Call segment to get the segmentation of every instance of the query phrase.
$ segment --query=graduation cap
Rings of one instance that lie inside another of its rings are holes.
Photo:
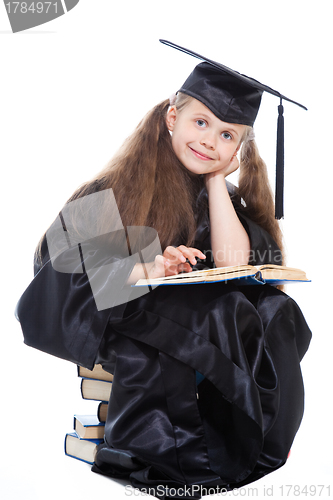
[[[275,204],[275,217],[279,219],[283,218],[284,153],[284,122],[282,101],[285,100],[295,104],[307,110],[305,106],[288,98],[277,91],[247,76],[185,48],[168,41],[160,39],[160,42],[204,61],[196,66],[193,71],[178,91],[191,96],[200,101],[205,105],[220,119],[225,122],[253,126],[259,109],[263,92],[267,92],[278,97],[280,101],[278,108],[277,141],[276,169]]]

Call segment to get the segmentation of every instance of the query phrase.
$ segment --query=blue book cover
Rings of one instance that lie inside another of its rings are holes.
[[[151,285],[149,286],[172,285],[202,284],[222,282],[226,284],[230,282],[238,286],[249,285],[259,285],[266,284],[275,285],[287,283],[302,282],[309,282],[304,271],[294,268],[270,264],[265,264],[260,266],[247,265],[216,268],[194,271],[187,273],[181,273],[176,275],[152,279],[141,279],[132,286],[136,287]]]
[[[74,430],[78,435],[80,437],[86,439],[102,439],[104,435],[104,428],[105,424],[99,421],[97,415],[74,415]]]
[[[87,463],[92,465],[94,463],[94,459],[97,448],[97,446],[103,442],[103,439],[82,439],[74,432],[66,434],[64,444],[64,450],[66,455],[76,459]]]

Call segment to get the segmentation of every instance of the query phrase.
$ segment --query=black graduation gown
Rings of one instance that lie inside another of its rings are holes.
[[[129,478],[132,485],[160,497],[198,497],[213,490],[230,489],[247,484],[284,465],[303,414],[303,387],[300,362],[309,345],[311,334],[298,305],[284,293],[269,285],[245,286],[218,283],[206,285],[160,286],[148,293],[125,304],[98,311],[85,273],[62,273],[53,269],[45,248],[44,264],[18,302],[17,315],[22,327],[26,344],[90,368],[97,362],[115,374],[105,429],[105,438],[98,450],[92,470],[117,478]],[[245,216],[235,194],[231,194],[237,214],[249,235],[251,243],[251,262],[259,264],[265,262],[277,263],[279,250],[270,236]],[[207,210],[203,209],[199,218],[195,246],[205,252],[210,249],[209,222]],[[117,259],[121,275],[129,275],[133,266],[124,259]],[[200,207],[208,195],[204,189],[198,199]],[[197,385],[196,372],[206,377]],[[66,260],[71,259],[71,250],[67,251]]]

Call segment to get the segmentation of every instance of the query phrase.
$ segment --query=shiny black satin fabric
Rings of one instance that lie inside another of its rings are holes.
[[[311,334],[298,305],[284,293],[269,285],[238,287],[234,284],[215,283],[202,285],[160,286],[138,298],[131,299],[131,287],[127,287],[126,281],[134,265],[133,261],[104,251],[97,240],[90,240],[89,247],[97,270],[111,264],[114,274],[99,282],[102,290],[112,285],[113,278],[125,277],[121,292],[129,296],[128,302],[98,311],[87,274],[83,272],[62,273],[53,268],[45,243],[42,248],[42,263],[35,261],[35,276],[18,303],[16,314],[21,323],[25,344],[89,368],[99,362],[115,376],[105,431],[105,441],[99,447],[93,470],[114,477],[130,479],[132,485],[163,498],[168,496],[167,487],[179,489],[179,498],[200,497],[200,492],[186,489],[188,485],[231,489],[249,483],[278,468],[284,464],[302,418],[304,394],[300,362],[309,345]],[[251,242],[251,264],[281,263],[281,252],[269,234],[249,219],[234,190],[227,182],[232,202]],[[196,203],[197,229],[194,245],[206,254],[208,258],[198,263],[198,267],[214,267],[211,250],[207,192],[203,186]],[[69,248],[60,257],[70,267],[77,257]],[[196,371],[204,375],[204,380],[196,386]]]
[[[17,305],[15,313],[21,324],[24,336],[24,342],[28,345],[53,355],[92,369],[95,363],[97,351],[109,320],[120,318],[127,304],[124,304],[98,311],[88,278],[86,273],[66,273],[56,271],[53,267],[44,241],[43,250],[43,264],[41,268],[36,259],[34,265],[35,277],[22,295]],[[125,259],[115,259],[111,257],[108,262],[117,261],[117,271],[125,277],[129,275],[132,270],[134,263]],[[66,263],[75,262],[77,258],[75,248],[71,248],[60,256]],[[106,275],[105,280],[106,287],[110,277]],[[105,258],[101,258],[101,265],[105,262]]]
[[[284,464],[303,415],[303,385],[299,362],[307,349],[311,335],[301,312],[293,300],[283,293],[270,286],[253,286],[238,288],[233,285],[212,284],[207,286],[193,285],[179,287],[161,286],[149,294],[128,304],[121,322],[111,323],[100,349],[100,362],[116,353],[113,387],[105,430],[105,444],[100,446],[93,470],[114,476],[127,472],[117,466],[123,452],[129,453],[135,462],[135,469],[126,469],[133,486],[143,488],[161,485],[170,487],[199,484],[207,486],[220,485],[229,489],[259,478]],[[203,374],[206,379],[196,387],[195,370]]]

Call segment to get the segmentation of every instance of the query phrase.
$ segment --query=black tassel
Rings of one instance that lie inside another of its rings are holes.
[[[284,120],[283,113],[284,109],[282,103],[282,97],[278,108],[279,113],[277,127],[277,141],[276,164],[276,175],[275,198],[275,218],[280,219],[284,217],[284,207],[283,209],[284,201],[283,197],[284,193]]]

